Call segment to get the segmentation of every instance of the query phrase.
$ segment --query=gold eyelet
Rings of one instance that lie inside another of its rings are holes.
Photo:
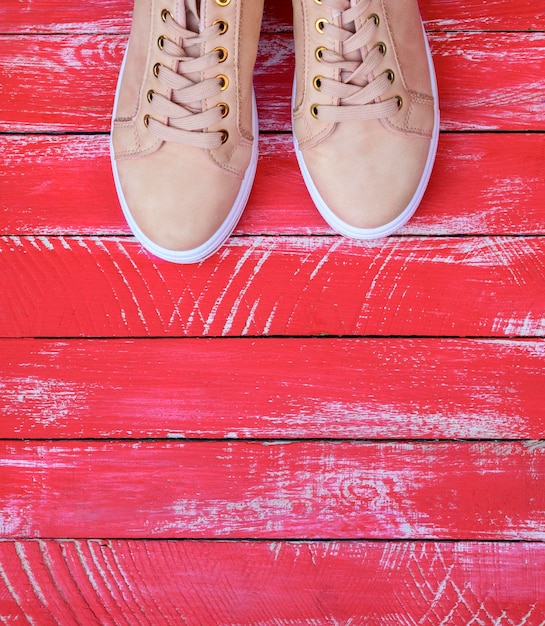
[[[222,116],[222,118],[226,118],[229,113],[229,108],[228,104],[221,102],[220,104],[219,102],[216,106],[220,108]]]
[[[164,48],[164,44],[166,37],[162,35],[158,38],[157,42],[158,48],[162,51]]]
[[[318,119],[318,106],[317,104],[313,104],[310,108],[311,115],[316,119]]]
[[[156,78],[157,76],[158,78],[161,66],[161,64],[160,63],[156,63],[153,67],[153,73]]]
[[[392,83],[395,81],[395,74],[393,70],[389,69],[388,69],[384,72],[391,84]]]
[[[227,130],[224,129],[219,131],[220,132],[222,136],[221,139],[221,143],[224,144],[228,141],[229,137],[229,134]]]
[[[313,80],[313,85],[316,90],[319,91],[321,90],[321,86],[323,78],[323,76],[317,75]]]
[[[220,91],[224,91],[228,88],[229,84],[229,80],[227,76],[223,74],[220,74],[215,77],[220,81]]]
[[[315,27],[318,33],[323,34],[324,32],[324,26],[329,23],[327,19],[323,18],[318,18],[315,23]]]
[[[219,58],[219,62],[222,63],[228,58],[228,52],[226,48],[219,46],[213,49],[213,51],[218,53]]]
[[[219,27],[220,33],[221,35],[225,34],[228,30],[229,26],[227,22],[224,20],[220,19],[213,21],[213,25],[218,25]]]
[[[314,0],[317,5],[322,5],[322,0]]]
[[[323,52],[327,50],[327,48],[322,46],[319,47],[315,49],[315,57],[319,62],[322,61],[323,57]]]
[[[172,20],[174,19],[172,13],[167,9],[163,9],[161,13],[161,17],[162,21],[166,23],[168,16],[169,18],[169,15]]]
[[[147,101],[151,103],[153,99],[156,92],[153,90],[149,90],[147,93]]]
[[[385,56],[387,51],[387,47],[385,43],[383,42],[377,42],[374,47],[379,49],[379,50],[383,56]]]
[[[149,122],[151,118],[152,117],[148,114],[146,114],[143,119],[144,126],[147,128],[149,128]]]
[[[369,15],[368,18],[370,20],[372,19],[377,27],[380,25],[380,17],[375,13],[373,13]]]
[[[227,6],[229,5],[231,0],[215,0],[217,5],[223,7]]]
[[[395,96],[396,101],[397,99],[398,109],[401,109],[403,106],[403,100],[401,96]]]

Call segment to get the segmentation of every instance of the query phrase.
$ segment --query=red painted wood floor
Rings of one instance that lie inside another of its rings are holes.
[[[150,258],[131,238],[118,206],[109,167],[108,134],[115,85],[130,22],[131,0],[1,0],[0,23],[0,624],[67,625],[308,625],[544,625],[545,617],[545,11],[542,1],[423,0],[422,7],[436,63],[442,104],[442,132],[436,168],[427,194],[416,216],[399,235],[372,243],[356,243],[333,235],[312,207],[297,169],[290,138],[289,99],[293,66],[290,0],[268,0],[256,77],[262,128],[260,170],[247,212],[227,246],[204,264],[183,268]]]

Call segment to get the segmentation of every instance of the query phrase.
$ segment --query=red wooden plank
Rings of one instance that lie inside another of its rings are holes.
[[[98,537],[121,538],[319,538],[398,539],[545,540],[545,447],[540,443],[427,443],[285,442],[14,442],[0,441],[0,462],[3,478],[0,488],[1,511],[0,532],[4,538],[75,538]]]
[[[0,9],[0,21],[3,33],[14,34],[81,33],[129,33],[133,4],[132,0],[95,0],[91,3],[81,3],[70,0],[3,0]],[[265,4],[262,31],[267,32],[277,32],[291,29],[292,21],[292,13],[291,4],[282,0],[268,0]],[[530,19],[534,12],[533,7],[523,10],[521,17],[526,16]]]
[[[3,94],[3,104],[0,116],[0,132],[35,132],[68,131],[105,132],[109,131],[116,81],[127,37],[112,35],[37,35],[33,36],[3,36],[0,51],[0,90]],[[438,76],[444,129],[545,130],[545,101],[542,96],[545,86],[545,33],[536,33],[450,33],[432,36],[431,40]],[[262,36],[261,52],[256,71],[256,88],[261,114],[261,130],[290,130],[290,96],[293,73],[293,43],[290,34]]]
[[[545,234],[545,135],[541,134],[446,134],[442,136],[433,176],[423,202],[415,216],[403,230],[403,234]],[[111,175],[108,138],[103,136],[8,136],[0,137],[0,169],[2,176],[0,203],[0,232],[13,235],[82,234],[128,234],[129,230],[120,210]],[[262,135],[260,147],[261,155],[254,189],[249,205],[237,230],[237,234],[333,234],[315,209],[304,186],[293,151],[291,135]]]
[[[0,9],[0,22],[2,26],[2,33],[18,34],[47,33],[124,33],[129,31],[133,4],[131,0],[94,0],[90,2],[75,2],[71,0],[3,0]]]
[[[0,132],[30,132],[75,131],[105,131],[109,130],[116,80],[115,75],[118,71],[125,46],[125,37],[106,35],[58,35],[54,36],[2,36],[0,51],[0,91],[4,100],[0,116]]]
[[[343,334],[544,335],[543,239],[396,240],[362,245],[331,238],[234,240],[217,257],[200,267],[180,268],[153,262],[128,240],[38,237],[34,235],[127,234],[111,185],[106,136],[0,138],[0,233],[29,236],[5,239],[0,256],[0,331],[10,335],[144,335]],[[0,438],[123,437],[543,438],[543,342],[533,341],[325,339],[0,341]],[[400,444],[196,442],[5,442],[0,461],[0,535],[70,535],[239,537],[328,536],[483,538],[544,541],[543,451],[539,444]],[[380,543],[305,544],[154,542],[0,542],[0,623],[72,624],[137,623],[423,623],[545,624],[542,544]],[[8,132],[107,132],[117,73],[129,24],[131,0],[99,0],[90,4],[48,0],[4,0],[0,9],[2,31],[25,36],[3,37],[0,52],[1,130]],[[543,135],[474,135],[444,136],[434,178],[423,206],[404,234],[543,234]],[[441,90],[444,130],[544,130],[545,34],[473,33],[431,35]],[[288,137],[267,137],[255,192],[238,234],[330,234],[310,204],[299,178]],[[422,3],[429,30],[544,30],[543,2],[523,0],[516,8],[499,0],[428,0]],[[289,131],[289,96],[293,66],[291,36],[263,36],[257,76],[263,130]],[[290,2],[267,1],[265,31],[290,30]]]
[[[359,243],[339,237],[294,238],[271,237],[233,238],[217,255],[200,264],[182,267],[151,258],[131,239],[93,238],[1,237],[0,244],[0,336],[6,337],[143,336],[340,335],[511,336],[542,337],[545,330],[545,238],[395,238]]]
[[[502,31],[531,30],[543,31],[545,22],[545,10],[541,0],[517,0],[516,8],[503,0],[488,0],[484,2],[480,0],[450,0],[446,2],[442,0],[420,0],[421,11],[426,24],[427,29],[452,31],[459,30],[498,30]]]
[[[132,0],[95,0],[91,3],[76,3],[69,0],[3,0],[0,10],[0,21],[4,33],[91,32],[128,32],[132,7]],[[440,0],[420,0],[421,10],[429,28],[439,30],[543,30],[545,14],[541,0],[518,0],[516,8],[502,0],[451,0],[447,2]],[[292,21],[291,2],[284,0],[267,0],[265,4],[264,29],[268,31],[290,28]]]
[[[356,438],[360,439],[385,438],[545,439],[545,420],[542,391],[545,386],[545,342],[526,341],[331,339],[209,340],[189,339],[164,341],[148,340],[63,341],[9,340],[0,341],[0,439],[89,438]]]
[[[479,33],[463,34],[449,33],[432,37],[432,49],[437,72],[438,84],[444,127],[453,130],[482,130],[531,129],[536,130],[545,128],[545,99],[543,95],[545,84],[545,32],[532,34],[493,33],[486,37]],[[515,39],[519,53],[515,52]]]
[[[68,234],[103,233],[128,233],[118,203],[112,176],[109,152],[109,138],[104,136],[40,135],[0,135],[0,232],[11,234],[29,234],[64,233]]]
[[[542,544],[466,543],[297,543],[151,542],[89,540],[85,541],[0,542],[0,607],[8,623],[89,625],[142,623],[157,626],[167,623],[200,626],[206,624],[420,624],[424,626],[510,623],[519,626],[542,626],[545,613],[545,548]]]

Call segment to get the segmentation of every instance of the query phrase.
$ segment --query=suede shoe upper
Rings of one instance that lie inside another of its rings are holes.
[[[112,157],[117,188],[125,215],[137,238],[154,254],[178,262],[198,261],[212,254],[234,228],[249,195],[257,160],[257,119],[253,94],[252,76],[257,50],[263,4],[261,0],[136,0],[129,42],[118,86],[112,131]]]
[[[339,232],[355,238],[368,238],[391,234],[409,219],[421,199],[434,160],[438,134],[438,110],[434,72],[416,0],[293,0],[296,61],[293,121],[297,156],[310,193],[325,219]]]

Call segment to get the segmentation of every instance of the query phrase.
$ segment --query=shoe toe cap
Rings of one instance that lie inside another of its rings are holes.
[[[347,128],[311,149],[305,150],[302,156],[308,175],[314,186],[315,200],[327,221],[340,222],[353,232],[345,233],[358,238],[358,230],[363,238],[367,231],[381,229],[396,222],[405,212],[413,212],[415,199],[428,176],[431,140],[427,137],[398,135],[377,124],[377,128],[360,134],[347,132]]]
[[[203,258],[216,249],[231,232],[232,228],[225,229],[225,224],[236,210],[236,202],[241,183],[240,178],[225,171],[213,164],[200,153],[196,153],[193,158],[169,158],[160,152],[145,158],[116,162],[117,184],[123,210],[134,233],[148,249],[161,257],[161,251],[179,253],[182,262],[184,253],[202,250]]]

